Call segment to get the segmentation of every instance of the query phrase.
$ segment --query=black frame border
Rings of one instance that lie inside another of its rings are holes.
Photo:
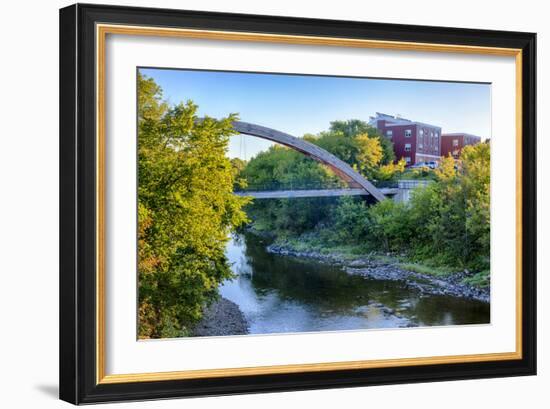
[[[77,4],[60,10],[60,305],[60,399],[74,404],[183,397],[285,391],[513,376],[536,375],[536,34],[530,33],[374,23],[146,8]],[[243,376],[185,380],[108,384],[96,384],[96,178],[96,126],[95,23],[119,24],[313,36],[513,48],[522,49],[522,139],[522,212],[522,283],[522,360],[462,363],[285,374]]]

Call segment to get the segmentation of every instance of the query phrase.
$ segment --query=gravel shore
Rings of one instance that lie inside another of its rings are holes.
[[[342,266],[345,271],[349,273],[380,280],[403,281],[409,286],[424,294],[441,295],[448,295],[473,299],[484,302],[490,302],[490,293],[489,288],[480,288],[461,282],[468,276],[468,272],[456,272],[444,277],[438,277],[405,270],[399,267],[397,262],[388,262],[366,257],[349,260],[337,254],[324,254],[314,251],[297,251],[289,247],[272,244],[267,247],[267,252],[288,256],[314,259],[321,262]]]
[[[192,332],[192,336],[214,336],[243,335],[248,334],[248,324],[238,305],[222,297],[205,309],[202,319],[197,324]]]

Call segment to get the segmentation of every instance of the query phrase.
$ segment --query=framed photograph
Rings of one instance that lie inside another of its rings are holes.
[[[327,388],[536,374],[536,327],[535,34],[527,33],[92,5],[74,5],[60,10],[60,398],[74,404],[114,401]]]

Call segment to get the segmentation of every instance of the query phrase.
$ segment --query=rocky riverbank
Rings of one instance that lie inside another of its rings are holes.
[[[242,312],[236,304],[225,298],[222,297],[205,309],[202,319],[197,323],[192,332],[192,336],[215,336],[238,335],[243,335],[248,334],[248,324]]]
[[[342,266],[346,272],[380,280],[403,281],[409,286],[424,294],[439,295],[447,295],[472,299],[484,302],[490,302],[490,293],[489,288],[480,288],[463,282],[469,275],[467,271],[453,273],[443,276],[437,276],[409,271],[400,267],[398,260],[386,259],[379,259],[367,256],[359,256],[350,259],[339,254],[324,254],[315,250],[305,251],[298,251],[287,245],[270,244],[267,248],[267,252],[293,257],[314,259],[321,262]]]

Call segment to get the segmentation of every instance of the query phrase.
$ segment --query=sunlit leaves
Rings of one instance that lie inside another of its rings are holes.
[[[232,127],[233,116],[217,120],[211,118],[197,119],[197,106],[190,101],[169,107],[163,100],[160,88],[150,79],[139,75],[138,80],[138,261],[139,283],[139,336],[143,338],[171,337],[185,335],[194,322],[200,318],[203,306],[216,296],[219,283],[232,275],[223,252],[229,233],[247,219],[241,208],[248,200],[232,194],[236,174],[226,154],[230,135],[235,133]]]

